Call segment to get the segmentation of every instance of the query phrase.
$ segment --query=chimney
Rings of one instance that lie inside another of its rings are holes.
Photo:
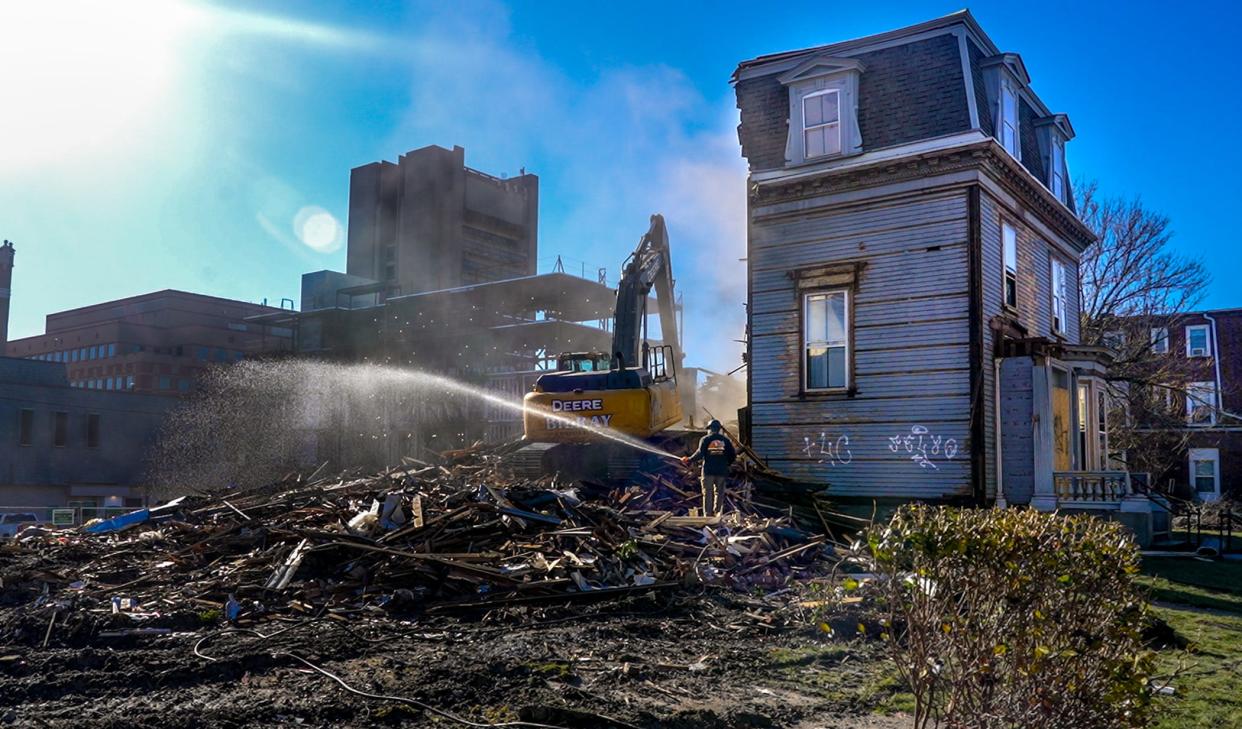
[[[15,252],[13,244],[5,239],[0,247],[0,356],[4,356],[8,333],[8,325],[11,290],[12,271]]]

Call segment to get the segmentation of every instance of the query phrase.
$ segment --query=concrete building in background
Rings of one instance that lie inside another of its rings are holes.
[[[166,290],[49,314],[46,319],[45,333],[8,342],[7,356],[64,364],[70,386],[84,389],[144,393],[185,394],[193,390],[197,380],[209,366],[236,361],[246,357],[290,351],[292,334],[288,328],[247,321],[250,316],[280,312],[281,308],[173,290]]]
[[[500,179],[464,166],[464,149],[429,146],[401,155],[397,162],[380,161],[352,169],[350,182],[347,274],[380,283],[386,296],[420,293],[535,274],[537,265],[538,176],[524,173],[511,179]]]
[[[12,271],[14,264],[15,248],[10,241],[4,240],[0,248],[0,356],[4,356],[8,335],[8,325],[10,310]]]
[[[114,509],[122,510],[143,505],[146,494],[144,479],[147,453],[167,412],[179,401],[175,397],[88,390],[71,387],[64,363],[0,357],[0,513],[33,513],[41,521],[50,521],[52,507],[72,507],[76,522]]]
[[[537,274],[538,176],[527,174],[504,180],[464,166],[464,149],[429,146],[402,155],[397,163],[379,162],[352,169],[348,228],[347,273],[324,270],[302,276],[301,312],[284,311],[254,316],[249,321],[293,329],[295,354],[322,360],[374,363],[441,373],[479,385],[517,402],[563,351],[609,351],[616,292],[607,283],[604,269],[594,279],[567,273],[560,267],[550,273]],[[501,440],[521,433],[521,415],[500,407],[489,407],[473,433],[459,427],[453,437]],[[409,423],[394,423],[392,428],[413,434],[394,443],[413,450],[385,454],[389,463],[404,455],[418,455],[421,445],[444,445],[444,434],[429,431],[422,413],[411,413]],[[645,222],[635,221],[634,235],[640,234]]]

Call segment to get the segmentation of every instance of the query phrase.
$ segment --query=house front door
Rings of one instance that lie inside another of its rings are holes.
[[[1051,368],[1051,405],[1053,421],[1053,469],[1057,472],[1071,471],[1072,465],[1071,416],[1071,399],[1070,376],[1067,371],[1055,366]]]

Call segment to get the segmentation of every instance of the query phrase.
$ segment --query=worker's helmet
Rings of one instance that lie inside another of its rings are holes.
[[[713,419],[707,424],[707,428],[710,432],[715,433],[719,432],[722,428],[722,425],[719,420]]]

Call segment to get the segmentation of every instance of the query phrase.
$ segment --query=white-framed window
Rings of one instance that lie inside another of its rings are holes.
[[[1150,329],[1150,336],[1151,348],[1153,353],[1162,354],[1167,353],[1169,349],[1169,337],[1167,327],[1155,327]]]
[[[1186,408],[1187,422],[1192,425],[1214,425],[1216,418],[1216,390],[1214,381],[1188,383],[1186,387]]]
[[[1064,202],[1066,198],[1066,175],[1064,141],[1056,133],[1052,134],[1050,162],[1051,168],[1049,177],[1050,183],[1050,191],[1060,200]]]
[[[1001,145],[1016,159],[1020,159],[1019,134],[1018,93],[1012,80],[1006,77],[1001,82],[999,126]]]
[[[1189,453],[1189,479],[1197,497],[1202,500],[1211,501],[1218,499],[1220,495],[1220,469],[1219,450],[1215,448],[1190,448]]]
[[[850,295],[848,290],[810,291],[803,296],[804,389],[808,391],[843,390],[849,387],[849,317]]]
[[[1010,308],[1017,309],[1017,273],[1018,269],[1017,246],[1017,229],[1007,221],[1002,221],[1003,275],[1003,303]]]
[[[1188,357],[1204,357],[1209,356],[1210,352],[1209,347],[1209,325],[1190,325],[1185,327],[1186,343],[1186,353]]]
[[[1066,264],[1057,258],[1051,258],[1051,312],[1053,333],[1064,335],[1067,331],[1067,322],[1068,278]]]
[[[805,159],[841,153],[840,94],[839,89],[829,89],[806,94],[802,99],[803,133]]]

